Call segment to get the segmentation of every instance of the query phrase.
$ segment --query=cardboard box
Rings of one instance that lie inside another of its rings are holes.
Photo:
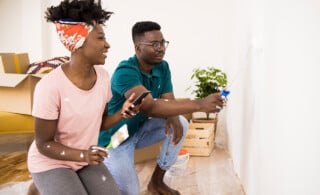
[[[1,112],[0,110],[0,137],[2,133],[3,134],[13,134],[18,133],[16,134],[23,133],[33,133],[34,131],[34,117],[33,117],[30,115],[19,114],[15,113],[7,112]]]
[[[16,73],[20,74],[22,73],[26,73],[30,63],[29,60],[28,53],[22,53],[18,54],[14,53],[0,53],[0,74],[5,73]]]
[[[0,107],[0,111],[24,114],[31,114],[33,98],[33,94],[36,83],[40,80],[43,75],[34,75],[24,74],[27,70],[30,63],[27,53],[16,54],[14,53],[0,53]]]
[[[152,160],[156,159],[156,158],[160,153],[160,148],[162,144],[162,141],[161,141],[157,143],[152,145],[145,148],[137,149],[135,151],[135,163],[138,163],[143,162],[148,160]]]
[[[135,151],[135,163],[138,163],[150,160],[154,160],[160,154],[160,150],[162,143],[162,141],[159,142],[153,145],[146,147],[147,148],[137,149]],[[192,114],[190,113],[191,114],[186,114],[184,115],[188,121],[191,120]],[[183,101],[185,100],[189,100],[189,98],[177,98],[177,100]]]
[[[209,156],[211,153],[214,147],[214,136],[215,136],[214,132],[215,124],[213,123],[194,123],[191,121],[189,125],[188,133],[184,142],[182,148],[187,150],[191,156]]]

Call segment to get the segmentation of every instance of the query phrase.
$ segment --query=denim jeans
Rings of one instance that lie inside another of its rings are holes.
[[[108,168],[116,182],[120,190],[122,195],[139,195],[140,191],[139,184],[139,180],[135,170],[134,157],[134,153],[135,149],[142,148],[152,145],[162,140],[164,140],[160,150],[160,154],[157,158],[157,162],[160,167],[164,170],[168,170],[174,163],[176,159],[180,149],[184,141],[188,128],[188,121],[182,116],[179,117],[181,123],[183,127],[183,136],[177,145],[174,146],[172,143],[172,130],[170,130],[170,135],[166,137],[165,130],[166,119],[158,118],[151,118],[146,121],[142,124],[137,132],[122,144],[116,148],[109,150],[109,156],[111,157],[105,159],[104,163]]]

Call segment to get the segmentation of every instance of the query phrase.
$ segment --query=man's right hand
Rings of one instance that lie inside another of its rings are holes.
[[[224,105],[224,99],[221,95],[220,92],[216,92],[218,93],[211,94],[204,98],[200,100],[200,110],[201,112],[212,113],[220,112]]]
[[[126,101],[124,102],[121,112],[123,118],[130,118],[134,117],[138,112],[139,114],[139,110],[142,104],[144,99],[142,99],[142,100],[137,103],[139,104],[134,105],[133,102],[134,102],[134,98],[136,97],[135,93],[132,93]]]

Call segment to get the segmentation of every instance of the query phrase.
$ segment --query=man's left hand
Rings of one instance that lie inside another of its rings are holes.
[[[167,119],[166,126],[166,135],[170,135],[169,134],[170,129],[172,129],[173,133],[172,141],[173,145],[176,145],[181,139],[183,135],[183,128],[180,122],[179,117],[180,116],[176,116],[174,117],[170,117]]]

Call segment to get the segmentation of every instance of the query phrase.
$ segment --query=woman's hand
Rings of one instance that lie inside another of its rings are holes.
[[[107,149],[100,146],[90,146],[90,147],[83,155],[85,162],[86,162],[90,165],[98,165],[102,163],[104,159],[109,157],[108,155],[108,151]],[[81,157],[81,154],[80,155]]]

